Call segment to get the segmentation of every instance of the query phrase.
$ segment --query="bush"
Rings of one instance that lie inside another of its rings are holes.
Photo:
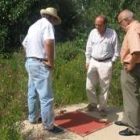
[[[109,104],[111,105],[122,106],[123,99],[122,98],[121,84],[120,81],[120,74],[122,67],[122,65],[119,60],[118,60],[114,67],[113,72],[112,79],[109,92]]]
[[[56,105],[60,106],[68,104],[72,104],[76,103],[85,102],[86,100],[85,87],[85,83],[86,73],[84,65],[85,65],[84,59],[83,55],[79,54],[76,58],[68,63],[64,64],[66,65],[58,66],[56,63],[57,67],[57,71],[54,71],[53,80],[54,91],[55,95]]]
[[[19,134],[19,125],[15,125],[18,124],[15,122],[18,122],[24,119],[25,119],[25,101],[26,103],[25,86],[26,78],[24,68],[23,61],[23,57],[21,53],[14,53],[11,57],[11,53],[10,55],[10,59],[7,58],[9,58],[8,54],[1,56],[0,72],[1,74],[0,94],[0,138],[0,139],[5,140],[21,140],[22,138],[21,134]],[[5,56],[7,56],[6,58],[5,60]]]

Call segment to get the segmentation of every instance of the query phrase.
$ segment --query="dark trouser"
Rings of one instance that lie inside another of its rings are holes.
[[[124,70],[121,71],[121,83],[123,95],[124,109],[124,117],[122,121],[127,123],[129,126],[130,131],[131,131],[136,134],[140,134],[140,106],[139,102],[140,98],[139,92],[140,82],[140,64],[137,64],[132,71],[128,73]]]

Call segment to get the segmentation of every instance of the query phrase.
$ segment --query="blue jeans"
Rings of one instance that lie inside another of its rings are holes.
[[[29,122],[32,122],[37,121],[38,118],[40,114],[39,111],[39,102],[40,100],[40,105],[42,121],[44,128],[45,129],[49,129],[53,126],[54,120],[53,105],[54,99],[51,84],[51,80],[52,80],[51,76],[51,72],[47,66],[40,61],[34,58],[27,58],[25,65],[26,69],[28,73],[28,103],[29,117],[28,115]]]

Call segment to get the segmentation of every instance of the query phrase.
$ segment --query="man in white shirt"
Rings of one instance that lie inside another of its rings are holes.
[[[54,125],[54,121],[53,104],[54,98],[51,85],[51,79],[52,71],[54,68],[54,49],[55,43],[54,30],[53,25],[57,25],[61,23],[61,19],[59,18],[57,14],[57,10],[55,8],[49,7],[50,8],[42,9],[40,12],[42,18],[38,20],[32,25],[30,26],[27,34],[22,44],[23,44],[26,53],[26,57],[27,59],[25,65],[26,69],[28,73],[28,107],[29,113],[28,118],[30,123],[33,123],[31,124],[37,123],[40,115],[38,105],[38,99],[39,97],[41,112],[41,117],[43,125],[44,130],[48,130],[50,132],[55,133],[59,133],[64,131],[58,127]]]
[[[87,107],[88,111],[93,111],[97,109],[97,105],[99,104],[99,112],[102,117],[103,117],[107,116],[107,112],[106,108],[107,106],[108,92],[111,79],[112,75],[112,67],[115,62],[119,56],[118,39],[117,35],[115,31],[109,28],[107,28],[107,20],[105,16],[104,15],[100,15],[96,17],[95,22],[95,26],[96,28],[91,31],[87,42],[86,49],[86,54],[85,52],[86,58],[86,64],[85,66],[87,70],[87,77],[86,86],[87,96],[90,103]],[[98,82],[99,82],[101,90],[101,92],[99,96],[99,100],[97,99],[96,94],[95,87],[97,83]]]

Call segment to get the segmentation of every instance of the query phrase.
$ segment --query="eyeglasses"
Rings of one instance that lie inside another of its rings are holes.
[[[118,24],[121,24],[123,21],[124,20],[126,19],[122,19],[121,21],[118,21]]]

